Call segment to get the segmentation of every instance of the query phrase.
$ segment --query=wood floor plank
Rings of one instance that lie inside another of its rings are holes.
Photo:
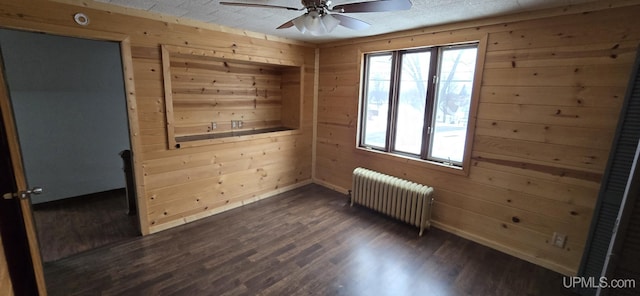
[[[98,247],[139,236],[137,217],[127,215],[128,208],[125,189],[123,188],[33,205],[34,214],[42,256],[45,262],[57,260],[75,254]]]
[[[562,287],[562,278],[559,274],[437,229],[432,229],[420,238],[416,228],[360,207],[350,207],[344,195],[316,185],[310,185],[261,201],[168,230],[110,245],[44,264],[49,295],[335,295],[574,295]]]

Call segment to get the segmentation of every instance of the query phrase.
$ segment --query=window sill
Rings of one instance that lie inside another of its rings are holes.
[[[460,167],[427,160],[420,159],[393,153],[385,152],[367,148],[361,147],[356,147],[356,152],[361,154],[370,156],[371,154],[375,154],[375,156],[389,161],[400,162],[412,165],[423,167],[427,169],[440,171],[443,172],[458,175],[468,176],[468,167]]]

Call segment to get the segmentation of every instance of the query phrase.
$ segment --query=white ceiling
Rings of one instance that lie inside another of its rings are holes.
[[[276,30],[278,26],[304,13],[303,11],[292,11],[276,9],[229,6],[219,5],[220,0],[95,0],[101,2],[144,10],[151,12],[205,22],[292,39],[317,43],[342,39],[375,35],[398,31],[485,17],[571,5],[588,2],[593,2],[598,0],[412,0],[413,6],[410,10],[404,11],[368,13],[353,13],[345,15],[357,18],[370,23],[371,27],[362,31],[356,31],[340,26],[328,35],[322,36],[303,35],[294,27]],[[224,0],[222,1],[264,4],[297,7],[303,7],[298,0]],[[363,2],[368,0],[334,0],[331,6],[346,3]]]

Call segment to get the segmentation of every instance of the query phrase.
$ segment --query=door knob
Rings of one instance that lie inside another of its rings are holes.
[[[32,194],[38,195],[43,193],[43,188],[41,187],[32,187],[34,188],[23,191],[20,191],[16,193],[7,193],[3,194],[3,198],[6,199],[11,199],[15,197],[20,197],[21,199],[25,199],[29,198]]]

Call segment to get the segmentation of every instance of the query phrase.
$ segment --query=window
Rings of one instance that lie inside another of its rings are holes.
[[[478,43],[461,45],[436,47],[365,54],[364,83],[362,98],[361,132],[359,143],[361,147],[457,166],[462,166],[464,154],[478,47]]]

